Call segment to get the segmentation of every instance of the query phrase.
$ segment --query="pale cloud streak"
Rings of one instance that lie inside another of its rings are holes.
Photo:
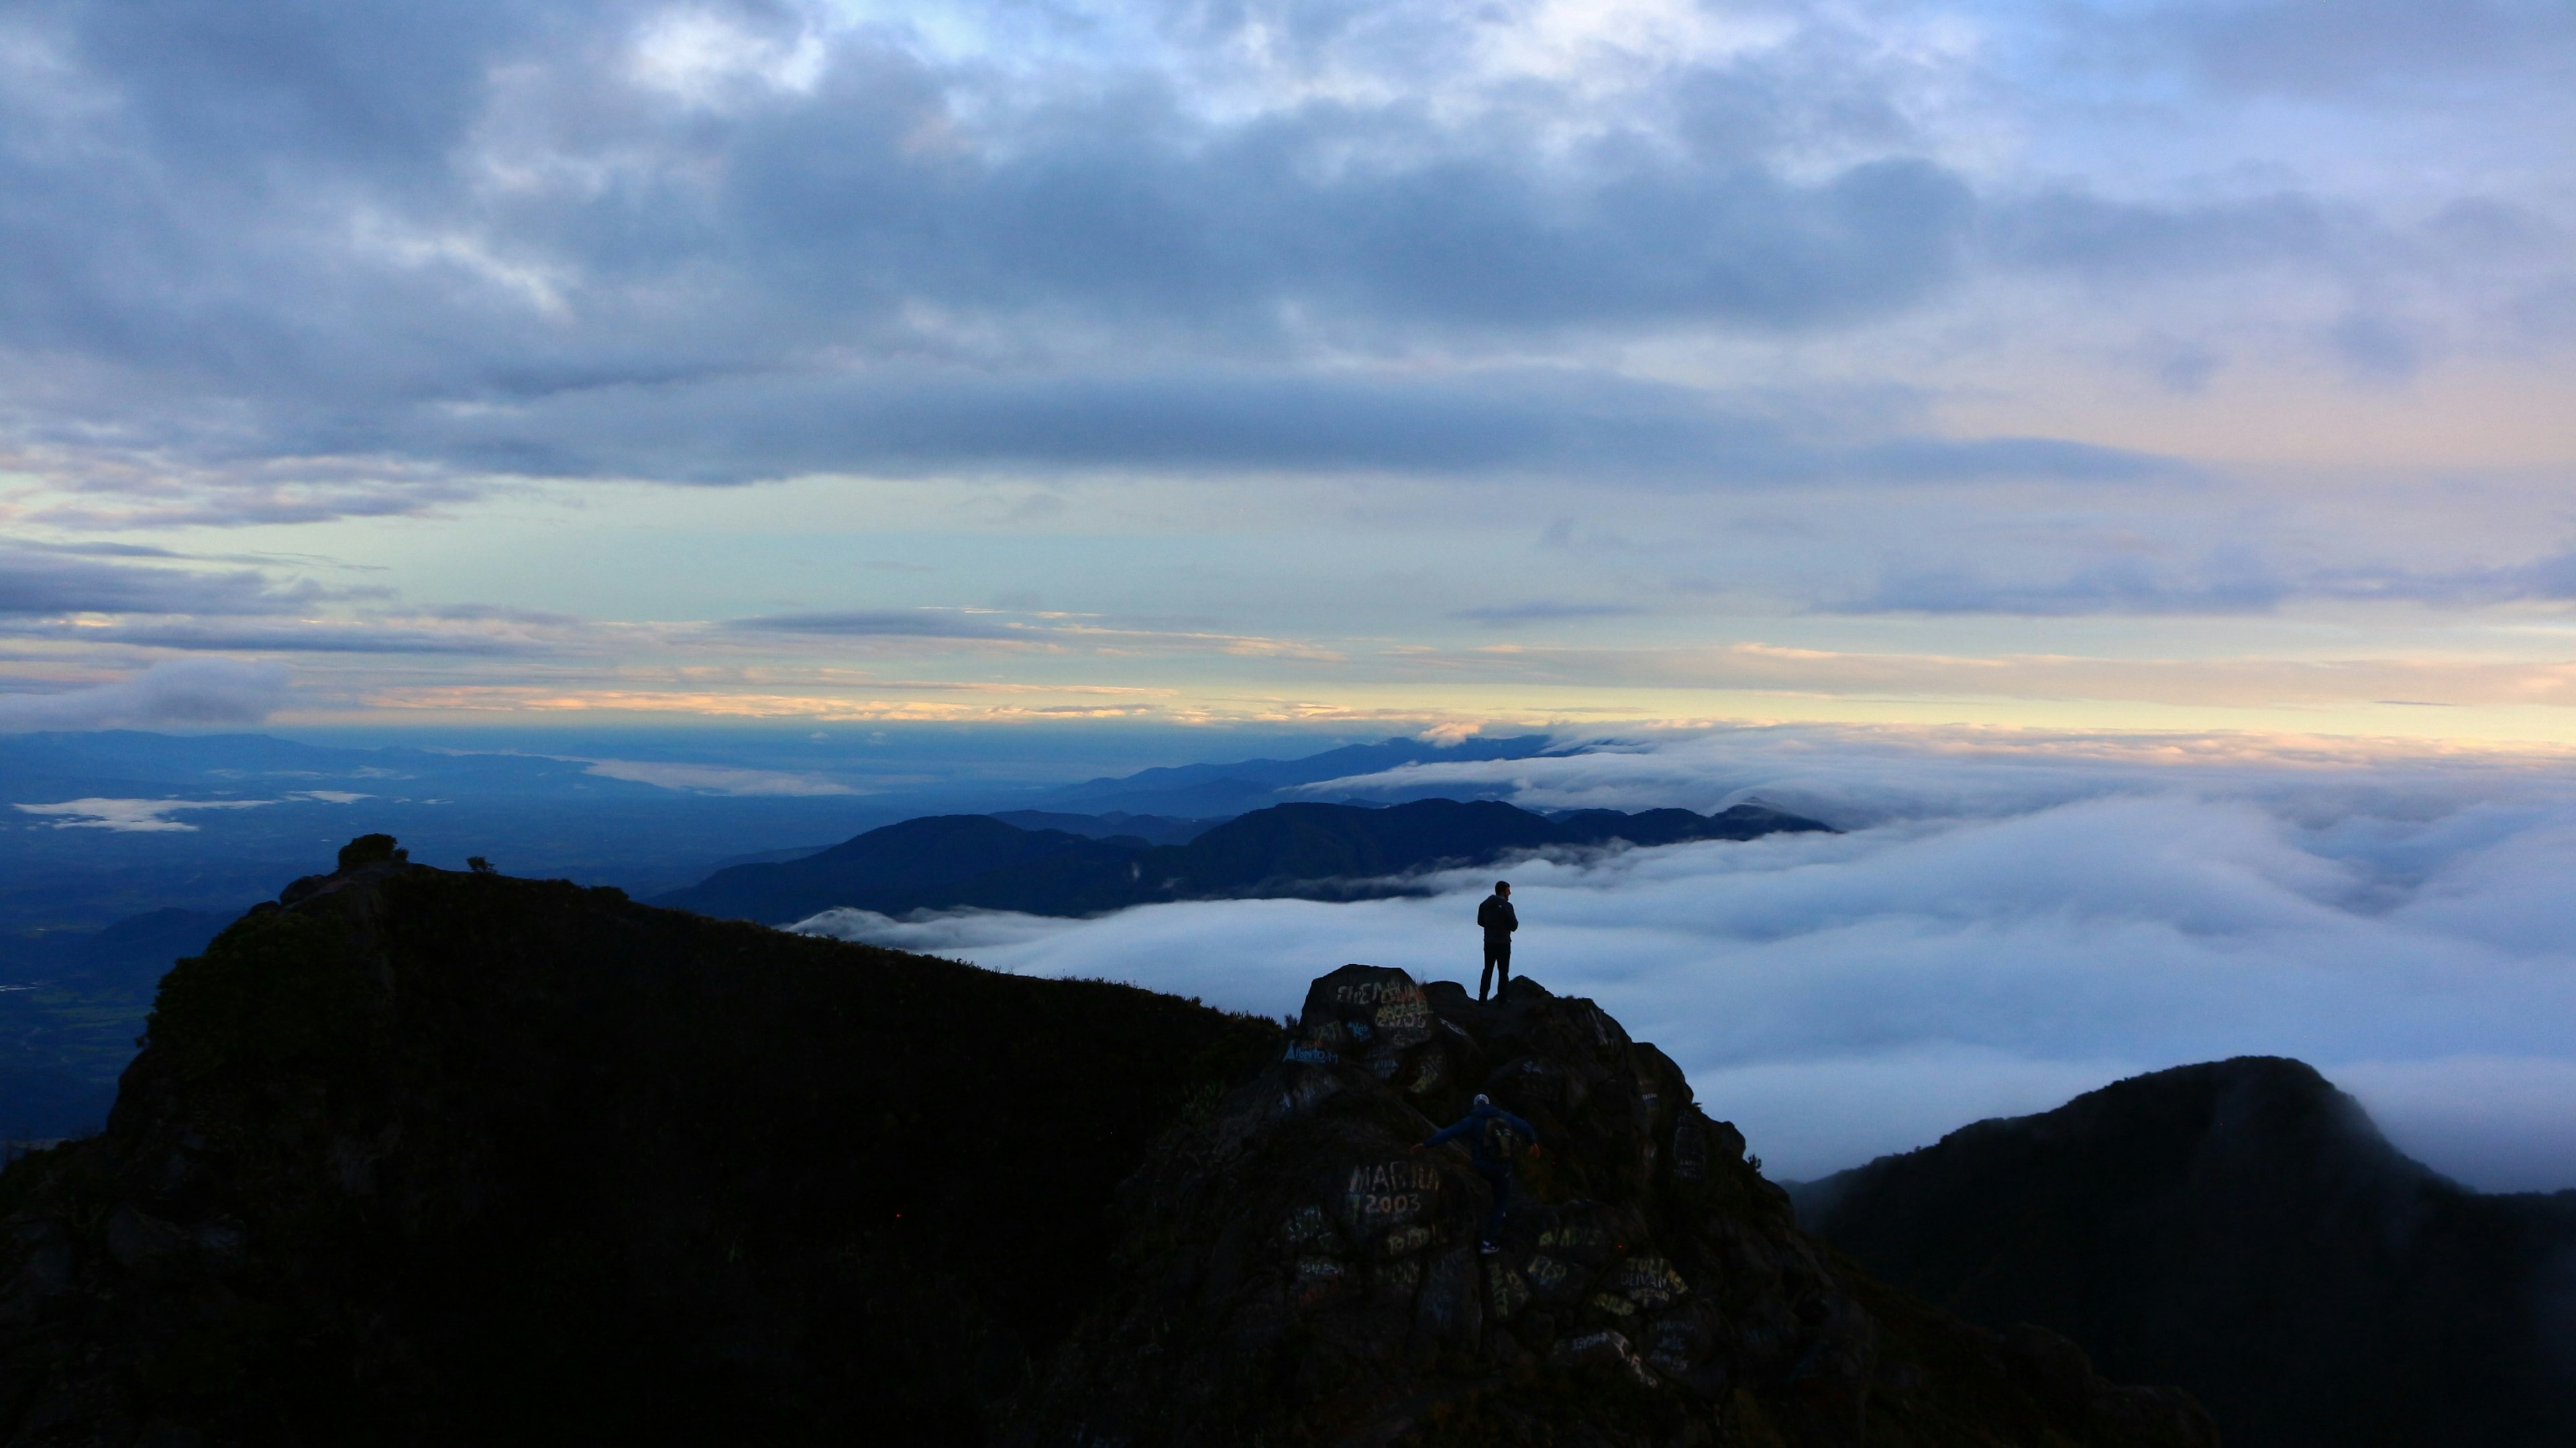
[[[273,664],[241,662],[217,656],[158,661],[125,678],[66,688],[18,688],[0,693],[0,731],[255,724],[264,720],[287,704],[288,670]]]

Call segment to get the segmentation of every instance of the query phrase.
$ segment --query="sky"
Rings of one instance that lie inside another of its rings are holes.
[[[679,4],[16,0],[0,14],[0,726],[1105,719],[1330,727],[1748,720],[2317,733],[2517,746],[2570,742],[2576,396],[2576,13],[2554,0],[1693,4],[1686,0],[1037,0]]]

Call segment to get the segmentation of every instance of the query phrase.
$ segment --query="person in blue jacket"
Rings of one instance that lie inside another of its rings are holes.
[[[1526,1151],[1533,1157],[1540,1155],[1536,1130],[1527,1121],[1494,1105],[1487,1095],[1478,1094],[1466,1116],[1410,1148],[1418,1152],[1465,1136],[1468,1142],[1472,1166],[1487,1183],[1491,1202],[1480,1245],[1483,1254],[1498,1252],[1496,1241],[1514,1177],[1510,1157],[1515,1137],[1527,1143]]]

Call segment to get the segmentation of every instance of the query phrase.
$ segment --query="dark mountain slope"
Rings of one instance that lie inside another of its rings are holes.
[[[1284,789],[1419,764],[1517,759],[1544,755],[1557,747],[1548,735],[1488,739],[1474,738],[1446,746],[1400,736],[1369,744],[1356,744],[1290,760],[1261,759],[1155,768],[1118,778],[1100,778],[1054,790],[1041,797],[1048,807],[1098,813],[1110,810],[1191,817],[1238,814],[1278,803]]]
[[[935,817],[873,831],[822,853],[782,864],[737,866],[654,902],[721,916],[784,924],[835,907],[885,912],[970,907],[1069,917],[1167,900],[1252,897],[1373,898],[1405,892],[1401,876],[1439,867],[1477,865],[1543,848],[1710,839],[1743,840],[1774,832],[1828,830],[1823,823],[1749,804],[1707,817],[1676,809],[1631,816],[1603,809],[1552,819],[1499,802],[1426,799],[1384,808],[1298,802],[1254,811],[1200,832],[1183,845],[1149,846],[1137,838],[1084,839],[1054,831],[1020,832],[990,817]]]
[[[1677,807],[1628,813],[1605,809],[1566,811],[1548,816],[1569,840],[1601,844],[1623,841],[1631,845],[1650,846],[1711,839],[1744,841],[1779,832],[1830,829],[1824,824],[1759,804],[1743,803],[1706,817]]]
[[[2479,1196],[2444,1180],[2391,1148],[2352,1100],[2297,1061],[2247,1057],[2124,1080],[2041,1116],[1976,1123],[1934,1145],[1799,1188],[1805,1223],[1891,1281],[1986,1324],[2036,1321],[2081,1342],[2114,1375],[2181,1383],[2202,1397],[2234,1445],[2561,1445],[2576,1441],[2576,1196]]]
[[[979,903],[1009,888],[1003,880],[1051,878],[1028,873],[1030,865],[1068,854],[1077,868],[1120,869],[1142,841],[1104,842],[1056,830],[1026,830],[982,814],[921,817],[873,830],[811,855],[779,863],[737,865],[718,872],[696,886],[655,898],[656,904],[720,916],[784,924],[836,905],[892,913]]]
[[[1565,833],[1543,817],[1505,803],[1425,800],[1382,809],[1311,803],[1283,804],[1241,816],[1197,837],[1185,851],[1157,862],[1194,894],[1301,893],[1299,885],[1381,878],[1448,862],[1468,864],[1568,841]]]
[[[1133,837],[1151,844],[1183,844],[1224,821],[1220,818],[1183,818],[1112,811],[1102,814],[1078,814],[1039,810],[991,811],[991,817],[1027,830],[1054,829],[1091,838]]]
[[[157,1444],[974,1442],[990,1410],[1066,1330],[1106,1279],[1111,1190],[1195,1093],[1213,1093],[1275,1047],[1276,1027],[1125,987],[1026,979],[631,905],[614,892],[384,863],[339,874],[293,908],[249,915],[169,975],[105,1135],[21,1160],[0,1182],[0,1441],[125,1447],[156,1422]]]

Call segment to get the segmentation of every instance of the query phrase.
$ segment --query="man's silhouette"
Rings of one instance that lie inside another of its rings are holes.
[[[1518,924],[1516,914],[1509,900],[1511,889],[1509,881],[1496,881],[1492,895],[1482,902],[1477,912],[1477,922],[1484,932],[1484,967],[1480,982],[1478,1000],[1487,1000],[1489,993],[1497,998],[1507,985],[1510,973],[1511,937]]]
[[[1465,1136],[1473,1166],[1489,1187],[1489,1211],[1482,1231],[1481,1252],[1495,1254],[1506,1205],[1513,1186],[1511,1155],[1515,1147],[1522,1147],[1534,1158],[1540,1154],[1536,1129],[1527,1121],[1494,1105],[1487,1095],[1478,1094],[1466,1116],[1409,1149],[1418,1152]]]

